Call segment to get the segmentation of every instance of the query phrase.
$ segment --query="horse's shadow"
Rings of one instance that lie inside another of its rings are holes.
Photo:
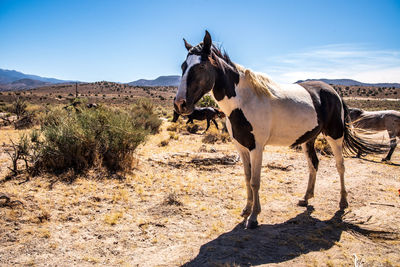
[[[382,161],[372,159],[362,158],[358,158],[358,159],[369,162],[374,163],[381,164],[385,164],[395,166],[400,166],[400,164],[391,162],[392,161],[384,161],[380,160]],[[356,158],[358,157],[353,157]]]
[[[242,224],[237,225],[232,231],[222,234],[217,238],[201,246],[199,253],[194,259],[183,266],[206,266],[225,265],[230,264],[235,265],[246,266],[284,262],[313,251],[327,250],[340,240],[342,232],[348,230],[367,236],[375,234],[378,235],[385,232],[367,230],[343,221],[342,219],[344,212],[340,210],[329,220],[322,221],[311,216],[314,207],[309,206],[306,211],[283,223],[268,225],[261,225],[254,230],[244,230]]]

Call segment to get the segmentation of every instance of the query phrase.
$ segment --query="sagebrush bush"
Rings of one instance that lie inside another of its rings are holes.
[[[315,142],[315,147],[316,151],[320,153],[322,155],[328,156],[333,155],[333,152],[327,141],[322,135],[318,136]]]
[[[213,107],[217,108],[218,106],[217,104],[211,96],[212,95],[204,95],[199,101],[197,105],[201,107]]]
[[[44,116],[38,143],[39,156],[35,164],[35,168],[52,172],[61,172],[72,169],[78,172],[94,166],[103,166],[111,171],[124,170],[129,168],[131,164],[134,150],[144,141],[147,135],[158,131],[161,122],[153,111],[153,106],[149,103],[145,101],[140,101],[127,110],[109,108],[101,106],[95,109],[81,108],[77,110],[57,108],[53,109]]]
[[[322,155],[326,156],[330,156],[333,155],[333,152],[329,144],[325,138],[321,135],[319,135],[315,141],[314,147],[315,147],[316,152],[318,152]],[[301,145],[299,145],[293,148],[294,149],[297,151],[302,151],[302,149]]]
[[[140,127],[144,126],[145,130],[149,130],[151,134],[157,133],[162,122],[156,114],[154,110],[155,109],[154,105],[151,101],[151,100],[143,98],[144,99],[139,99],[135,105],[133,105],[129,112],[130,116],[134,117]]]

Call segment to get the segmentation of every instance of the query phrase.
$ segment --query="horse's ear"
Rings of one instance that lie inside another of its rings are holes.
[[[203,41],[203,51],[204,53],[209,54],[211,52],[211,48],[212,42],[211,36],[207,30],[206,29],[205,34]]]
[[[185,39],[184,37],[183,39],[184,43],[187,50],[189,51],[193,46],[188,43]]]

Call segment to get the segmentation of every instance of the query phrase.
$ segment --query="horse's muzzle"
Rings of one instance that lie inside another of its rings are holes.
[[[179,114],[186,115],[189,113],[188,110],[187,104],[185,99],[175,99],[174,101],[174,105],[175,109]]]

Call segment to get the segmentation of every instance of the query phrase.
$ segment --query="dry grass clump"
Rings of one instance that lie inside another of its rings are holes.
[[[223,132],[221,133],[216,129],[208,129],[210,130],[206,133],[202,139],[203,144],[204,143],[210,144],[214,144],[217,142],[227,143],[230,139],[230,137],[228,133],[227,132]]]
[[[178,128],[178,124],[176,123],[171,124],[170,126],[168,126],[166,130],[172,132],[176,132]]]
[[[0,112],[7,114],[1,117],[4,126],[10,125],[10,124],[14,125],[15,129],[26,129],[38,124],[40,119],[38,118],[43,114],[44,110],[44,106],[32,105],[30,104],[22,98],[18,97],[12,101],[14,102],[8,103],[10,104],[1,103],[0,108]]]
[[[119,211],[117,212],[113,212],[105,215],[104,221],[105,223],[114,226],[112,225],[116,225],[120,218],[121,219],[123,217],[123,213]]]
[[[170,193],[166,198],[164,202],[167,205],[169,205],[182,206],[183,204],[178,198],[177,194],[173,193]]]
[[[175,134],[177,133],[171,132],[169,134],[171,140],[179,140],[179,135]]]
[[[314,146],[316,151],[325,156],[329,156],[333,155],[333,152],[329,144],[325,138],[321,135],[319,135],[316,140]],[[301,145],[299,145],[292,148],[298,152],[302,151],[302,149]]]
[[[164,139],[166,140],[162,140],[159,144],[160,147],[164,147],[168,145],[169,143],[169,139]]]
[[[185,132],[187,131],[187,127],[183,120],[180,117],[177,122],[173,123],[173,121],[166,129],[167,131],[172,132],[180,133]]]
[[[200,127],[196,124],[192,124],[194,125],[187,125],[187,126],[186,128],[189,133],[194,134],[198,132],[199,128]]]

